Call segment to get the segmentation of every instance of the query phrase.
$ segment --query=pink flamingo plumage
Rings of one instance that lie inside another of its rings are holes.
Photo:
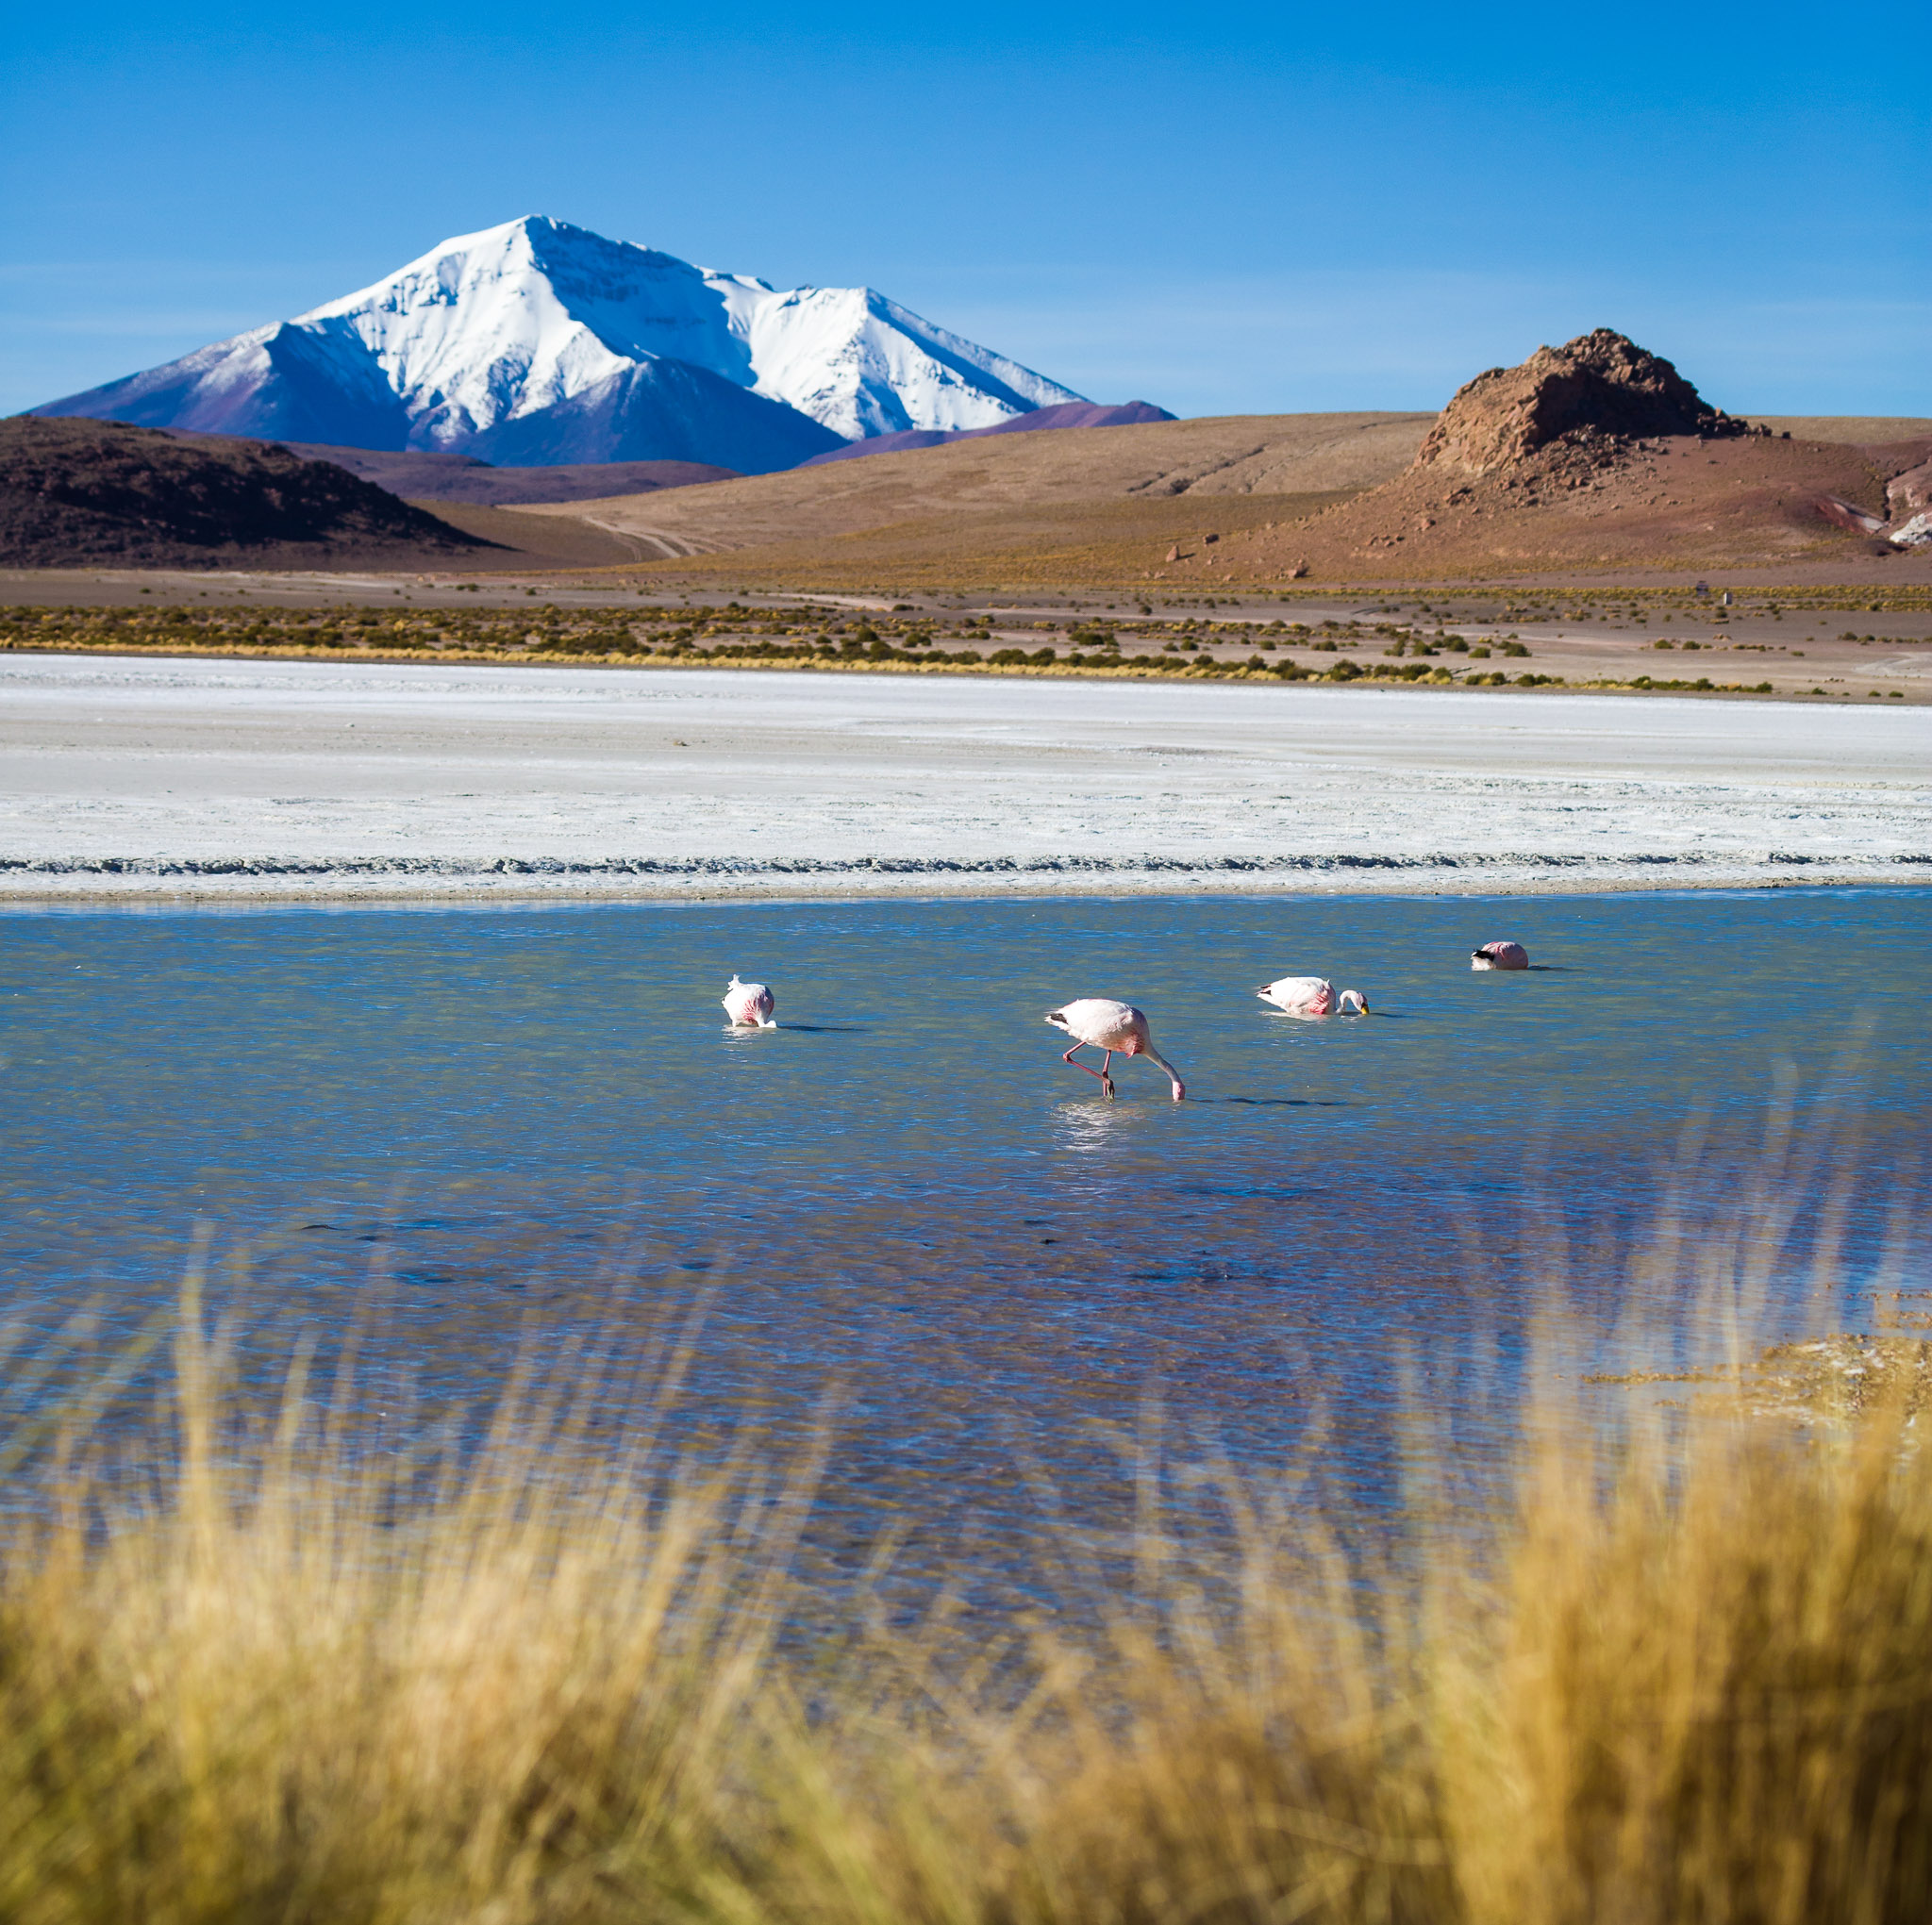
[[[1063,1054],[1063,1061],[1098,1077],[1108,1099],[1117,1094],[1109,1071],[1111,1054],[1146,1057],[1166,1071],[1172,1082],[1174,1102],[1185,1100],[1185,1087],[1177,1070],[1154,1046],[1146,1015],[1127,1003],[1108,998],[1077,998],[1047,1015],[1044,1021],[1075,1038],[1073,1048]],[[1082,1047],[1097,1047],[1104,1051],[1103,1066],[1098,1070],[1074,1059]]]
[[[1283,977],[1258,988],[1256,995],[1285,1012],[1297,1017],[1323,1017],[1338,1014],[1369,1014],[1369,1006],[1362,992],[1356,989],[1342,990],[1339,998],[1331,983],[1317,976]]]
[[[1489,942],[1472,952],[1472,969],[1477,971],[1521,971],[1530,968],[1526,950],[1518,942],[1507,939]]]
[[[734,972],[723,1000],[723,1007],[735,1027],[776,1028],[773,1016],[776,998],[769,987],[761,983],[743,983]]]

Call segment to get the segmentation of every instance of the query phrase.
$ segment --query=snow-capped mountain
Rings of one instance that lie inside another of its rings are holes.
[[[448,241],[369,289],[32,412],[368,448],[464,451],[499,463],[532,466],[661,458],[707,461],[755,473],[787,467],[852,440],[909,430],[987,427],[1034,409],[1084,399],[1058,383],[935,325],[867,288],[777,290],[754,277],[719,273],[541,216]]]

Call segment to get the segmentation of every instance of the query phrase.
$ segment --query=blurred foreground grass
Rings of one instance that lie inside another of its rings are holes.
[[[1532,1420],[1507,1501],[1482,1525],[1414,1506],[1397,1555],[1355,1553],[1296,1498],[1223,1480],[1228,1556],[1212,1573],[1175,1552],[1154,1489],[1126,1570],[1062,1617],[992,1628],[942,1606],[909,1625],[854,1587],[841,1634],[799,1635],[791,1570],[814,1478],[667,1468],[648,1419],[625,1458],[511,1386],[487,1435],[443,1459],[358,1448],[297,1356],[275,1420],[237,1424],[219,1355],[190,1303],[159,1415],[170,1449],[134,1456],[78,1407],[19,1461],[0,1576],[0,1916],[19,1921],[761,1921],[1031,1925],[1228,1921],[1919,1922],[1932,1910],[1932,1482],[1904,1395],[1813,1438],[1740,1414],[1604,1436]]]

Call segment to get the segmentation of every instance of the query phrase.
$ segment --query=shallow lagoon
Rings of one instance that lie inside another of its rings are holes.
[[[1832,1166],[1846,1182],[1846,1319],[1900,1213],[1926,1221],[1932,891],[1895,889],[1542,897],[956,902],[502,909],[8,914],[0,970],[6,1273],[12,1311],[43,1332],[92,1302],[119,1335],[175,1299],[199,1219],[213,1223],[214,1296],[243,1312],[245,1353],[270,1368],[300,1327],[330,1350],[358,1313],[375,1316],[364,1393],[445,1411],[491,1397],[520,1352],[570,1372],[573,1345],[600,1331],[642,1352],[696,1304],[705,1308],[676,1432],[692,1444],[745,1423],[794,1437],[837,1384],[841,1438],[827,1493],[859,1535],[893,1514],[1008,1533],[1055,1481],[1076,1517],[1111,1509],[1113,1439],[1158,1393],[1172,1435],[1252,1467],[1276,1462],[1323,1419],[1329,1465],[1360,1496],[1391,1489],[1391,1419],[1407,1369],[1426,1408],[1478,1449],[1507,1437],[1529,1312],[1557,1253],[1586,1340],[1629,1305],[1627,1241],[1654,1222],[1688,1126],[1708,1129],[1688,1191],[1719,1217],[1743,1195],[1779,1078],[1794,1077],[1801,1118],[1855,1105],[1860,1142]],[[1044,1010],[1090,992],[1137,1000],[1190,1084],[1183,1106],[1146,1065],[1126,1065],[1117,1104],[1062,1064]],[[1368,991],[1373,1018],[1302,1023],[1267,1012],[1252,987],[1305,970]],[[730,1035],[716,1000],[732,969],[776,986],[779,1031]],[[1471,972],[1469,948],[1499,935],[1524,939],[1541,969],[1517,976]],[[1802,1249],[1781,1273],[1798,1321]]]

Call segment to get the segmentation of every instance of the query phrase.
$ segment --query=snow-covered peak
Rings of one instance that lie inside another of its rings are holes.
[[[745,388],[757,385],[743,329],[703,271],[663,253],[606,239],[545,217],[526,218],[446,242],[373,286],[299,316],[295,325],[347,329],[370,351],[412,416],[418,444],[456,446],[479,432],[556,405],[645,360],[669,357],[705,367]]]
[[[777,289],[757,277],[705,269],[660,251],[612,240],[546,216],[530,216],[446,241],[375,284],[271,328],[259,329],[45,410],[123,414],[124,402],[153,425],[218,425],[325,440],[331,389],[353,394],[358,434],[393,415],[389,433],[416,447],[458,449],[569,404],[573,422],[601,421],[614,434],[608,396],[655,396],[654,407],[675,390],[689,425],[708,374],[848,440],[913,428],[949,430],[987,426],[1036,408],[1082,399],[1069,389],[931,324],[869,289]],[[656,363],[680,363],[698,375],[638,379]],[[724,408],[745,433],[750,417],[736,405]],[[557,438],[541,432],[523,439],[550,447]],[[583,451],[551,458],[617,458]]]

